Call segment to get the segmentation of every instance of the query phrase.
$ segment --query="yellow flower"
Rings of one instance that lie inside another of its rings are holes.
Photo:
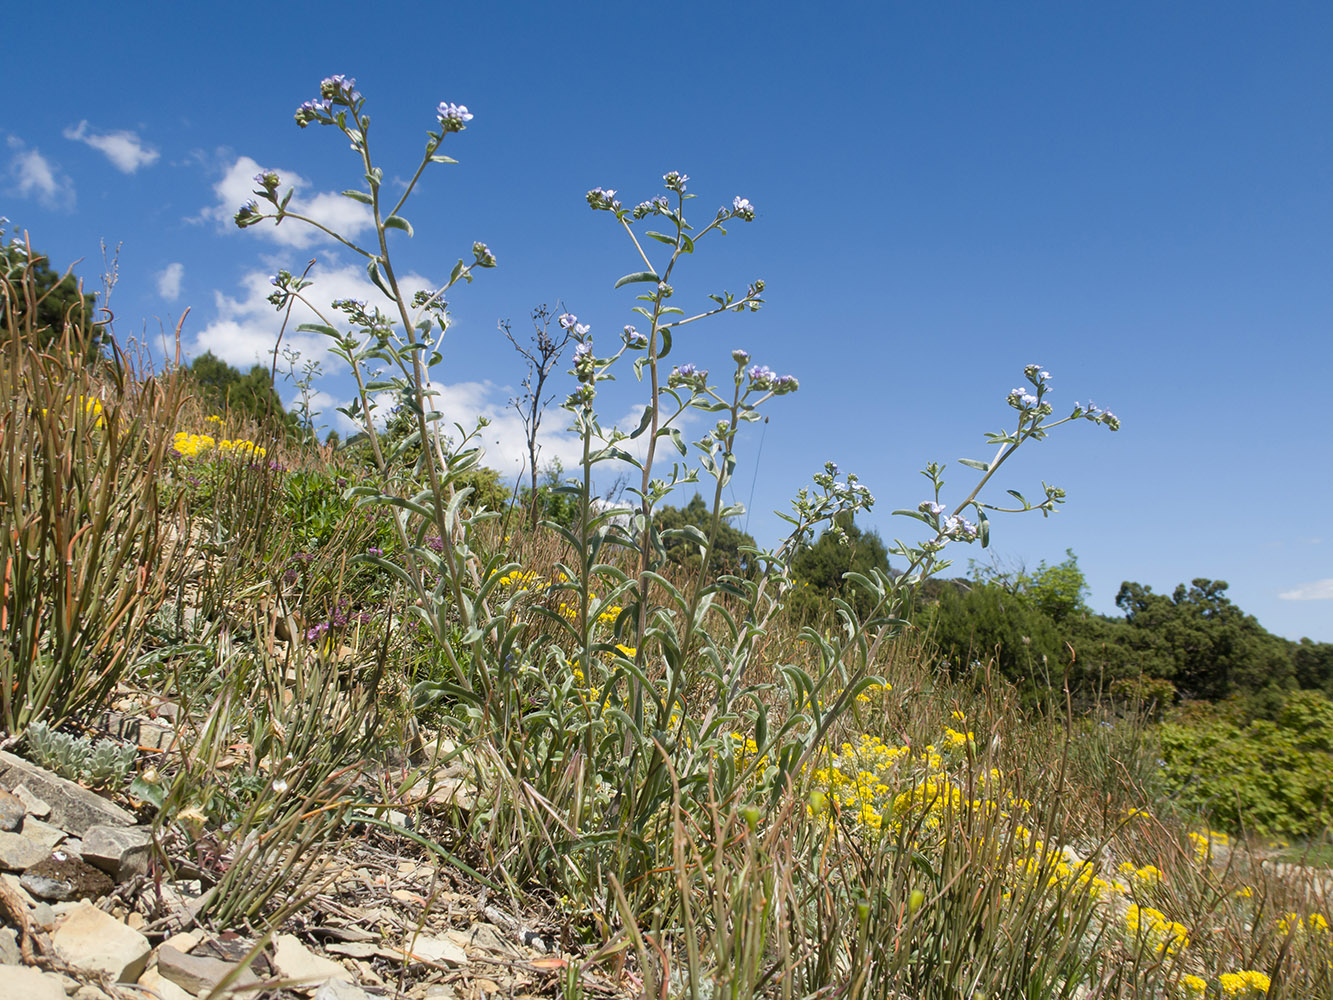
[[[1188,929],[1182,924],[1168,920],[1161,911],[1148,907],[1141,907],[1132,903],[1126,912],[1125,920],[1127,931],[1132,938],[1141,939],[1151,946],[1153,950],[1167,956],[1172,955],[1189,944]]]
[[[1207,982],[1200,977],[1190,974],[1184,974],[1177,985],[1181,988],[1182,995],[1190,1000],[1203,1000],[1207,991]]]
[[[1261,972],[1249,970],[1238,972],[1221,974],[1218,978],[1219,984],[1225,997],[1240,997],[1250,995],[1254,993],[1267,994],[1271,984],[1269,977]]]

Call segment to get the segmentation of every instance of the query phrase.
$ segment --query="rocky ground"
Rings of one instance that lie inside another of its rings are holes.
[[[376,827],[362,826],[331,861],[328,885],[280,927],[261,937],[250,928],[213,927],[201,913],[205,880],[167,880],[152,852],[151,830],[122,805],[10,753],[0,752],[0,963],[0,1000],[130,1000],[218,997],[305,998],[340,1000],[513,997],[562,995],[573,957],[561,949],[559,923],[511,913],[484,889],[466,879],[412,839]],[[601,969],[583,969],[577,976],[585,996],[625,995],[633,980],[603,978]]]

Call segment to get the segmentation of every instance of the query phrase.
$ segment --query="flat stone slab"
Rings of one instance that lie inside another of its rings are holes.
[[[298,981],[291,988],[304,992],[311,992],[330,980],[352,981],[353,977],[342,965],[330,959],[314,954],[292,934],[278,934],[274,940],[275,947],[272,961],[275,971],[285,980]]]
[[[66,1000],[67,995],[63,986],[62,978],[31,967],[17,966],[6,968],[0,978],[0,1000]]]
[[[25,805],[19,797],[0,788],[0,831],[16,832],[20,830],[27,810]]]
[[[187,954],[169,945],[164,945],[158,948],[158,971],[163,978],[176,984],[189,993],[199,996],[207,995],[236,968],[238,963],[229,962],[214,958]],[[231,985],[238,988],[256,985],[260,980],[248,969],[243,969],[232,981]]]
[[[47,822],[81,838],[87,830],[96,825],[119,826],[133,826],[137,820],[129,812],[83,787],[6,751],[0,751],[0,785],[9,788],[22,784],[26,789],[51,807]]]
[[[84,860],[102,869],[118,881],[124,881],[133,876],[146,874],[149,851],[151,843],[151,830],[146,827],[129,827],[98,825],[88,829],[82,839],[81,853]]]
[[[70,965],[90,973],[105,973],[115,981],[134,982],[144,971],[152,950],[146,937],[87,902],[82,902],[73,909],[52,935],[51,940],[58,956]]]
[[[18,833],[0,832],[0,868],[10,871],[22,871],[46,858],[50,850],[42,844],[29,839]]]

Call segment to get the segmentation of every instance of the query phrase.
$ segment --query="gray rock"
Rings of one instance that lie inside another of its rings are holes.
[[[352,981],[353,977],[342,965],[328,958],[313,953],[292,934],[280,934],[275,937],[272,963],[277,974],[286,980],[297,981],[291,988],[301,992],[313,991],[321,984],[334,980]]]
[[[16,929],[7,927],[0,927],[0,964],[11,966],[22,964],[22,958],[18,942],[18,935]],[[0,980],[4,976],[0,974]]]
[[[0,831],[19,832],[27,810],[22,800],[10,792],[0,789]]]
[[[11,787],[20,783],[51,806],[48,822],[80,838],[90,828],[97,825],[132,826],[135,822],[134,816],[124,809],[73,782],[60,777],[9,752],[0,751],[0,783]]]
[[[338,979],[333,979],[321,986],[314,996],[313,1000],[371,1000],[370,996],[358,986],[346,981]]]
[[[27,839],[42,846],[49,852],[67,838],[66,833],[58,827],[51,825],[29,815],[24,821],[22,828],[22,835]]]
[[[0,980],[0,1000],[66,1000],[66,993],[63,984],[63,978],[31,967],[20,966],[6,969]]]
[[[148,969],[138,980],[138,985],[151,990],[161,1000],[196,1000],[193,996],[176,984],[162,977],[157,968],[153,967]]]
[[[186,954],[169,945],[163,945],[158,950],[158,970],[161,977],[179,986],[187,992],[200,996],[208,994],[235,969],[237,964],[213,958]],[[256,985],[260,980],[248,969],[243,969],[232,982],[232,986],[241,987]]]
[[[22,871],[48,857],[49,849],[28,839],[20,833],[0,832],[0,868],[10,871]]]
[[[20,784],[13,789],[13,794],[24,804],[27,814],[38,819],[46,819],[50,814],[51,806],[28,789],[26,785]]]
[[[52,935],[51,939],[57,955],[71,966],[92,973],[104,973],[119,982],[134,982],[144,970],[152,950],[144,935],[132,929],[91,904],[85,902],[78,905]]]
[[[118,881],[125,881],[134,876],[146,874],[151,840],[151,830],[146,827],[118,827],[99,825],[90,828],[83,836],[81,853],[84,860],[102,869]]]

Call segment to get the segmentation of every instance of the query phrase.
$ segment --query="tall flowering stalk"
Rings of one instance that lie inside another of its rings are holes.
[[[605,887],[636,898],[655,896],[666,883],[653,875],[670,865],[673,817],[720,800],[745,807],[749,827],[759,824],[757,803],[781,800],[841,715],[873,684],[878,646],[901,629],[909,589],[941,566],[947,544],[988,541],[988,511],[1053,510],[1064,494],[1052,486],[1035,505],[1016,493],[1017,507],[988,507],[979,494],[1016,448],[1049,432],[1049,374],[1035,365],[1026,370],[1030,387],[1009,397],[1019,417],[1016,428],[989,437],[999,450],[990,463],[963,461],[982,473],[971,493],[950,508],[943,500],[942,466],[927,467],[933,497],[906,513],[926,526],[928,538],[895,548],[909,563],[905,576],[864,575],[850,581],[877,597],[868,617],[839,601],[840,628],[804,634],[820,665],[815,677],[793,662],[770,665],[781,686],[756,683],[751,667],[791,585],[790,561],[818,530],[875,503],[867,487],[829,462],[793,498],[786,537],[775,550],[747,550],[754,576],[710,575],[712,550],[722,521],[743,512],[722,499],[736,467],[736,435],[773,400],[800,388],[795,376],[778,373],[737,348],[720,380],[698,361],[678,363],[672,354],[683,328],[725,314],[760,310],[766,285],[756,278],[741,293],[715,292],[693,313],[675,304],[682,263],[731,223],[756,221],[756,207],[738,195],[697,229],[686,218],[688,176],[673,170],[662,177],[666,192],[626,209],[613,190],[597,187],[585,195],[591,210],[607,213],[630,242],[637,267],[614,284],[640,290],[614,350],[599,355],[590,324],[567,312],[557,322],[574,346],[571,373],[576,385],[563,404],[583,448],[578,474],[560,488],[578,499],[575,525],[545,524],[568,548],[548,580],[538,581],[476,530],[489,513],[464,511],[462,479],[482,458],[472,434],[448,451],[436,429],[428,376],[446,320],[446,293],[497,259],[479,242],[439,290],[405,296],[390,254],[389,230],[413,233],[402,209],[427,166],[455,162],[438,151],[448,135],[465,130],[473,115],[465,106],[441,103],[420,164],[395,205],[382,200],[382,172],[372,159],[364,99],[349,77],[325,79],[318,97],[297,109],[297,123],[337,128],[359,158],[367,188],[342,192],[371,211],[377,241],[368,249],[292,209],[276,174],[262,172],[252,201],[235,216],[240,227],[291,221],[314,226],[365,259],[368,277],[389,301],[389,314],[363,302],[341,299],[324,311],[312,301],[306,278],[279,271],[271,301],[281,310],[303,301],[322,321],[299,328],[327,335],[356,378],[359,397],[343,412],[362,423],[386,487],[354,487],[352,494],[392,511],[402,559],[371,555],[410,590],[411,607],[448,664],[450,676],[417,684],[417,704],[437,706],[477,751],[478,785],[497,788],[479,836],[495,839],[501,826],[513,831],[514,882],[548,870],[579,896],[598,899],[606,916],[616,907]],[[625,363],[645,386],[646,402],[633,432],[603,426],[597,411],[598,386]],[[703,477],[713,481],[707,528],[661,529],[656,511],[673,490]],[[631,508],[614,508],[594,502],[594,469],[611,460],[637,469]],[[415,432],[391,450],[374,426],[377,395],[391,391],[411,416]],[[701,568],[679,587],[664,573],[665,541],[676,537],[698,546]],[[709,414],[713,422],[698,439],[687,443],[682,428],[691,413]],[[393,487],[394,459],[414,452],[417,475]],[[1116,426],[1111,414],[1077,407],[1071,416]],[[389,378],[368,373],[375,362],[389,366]]]

